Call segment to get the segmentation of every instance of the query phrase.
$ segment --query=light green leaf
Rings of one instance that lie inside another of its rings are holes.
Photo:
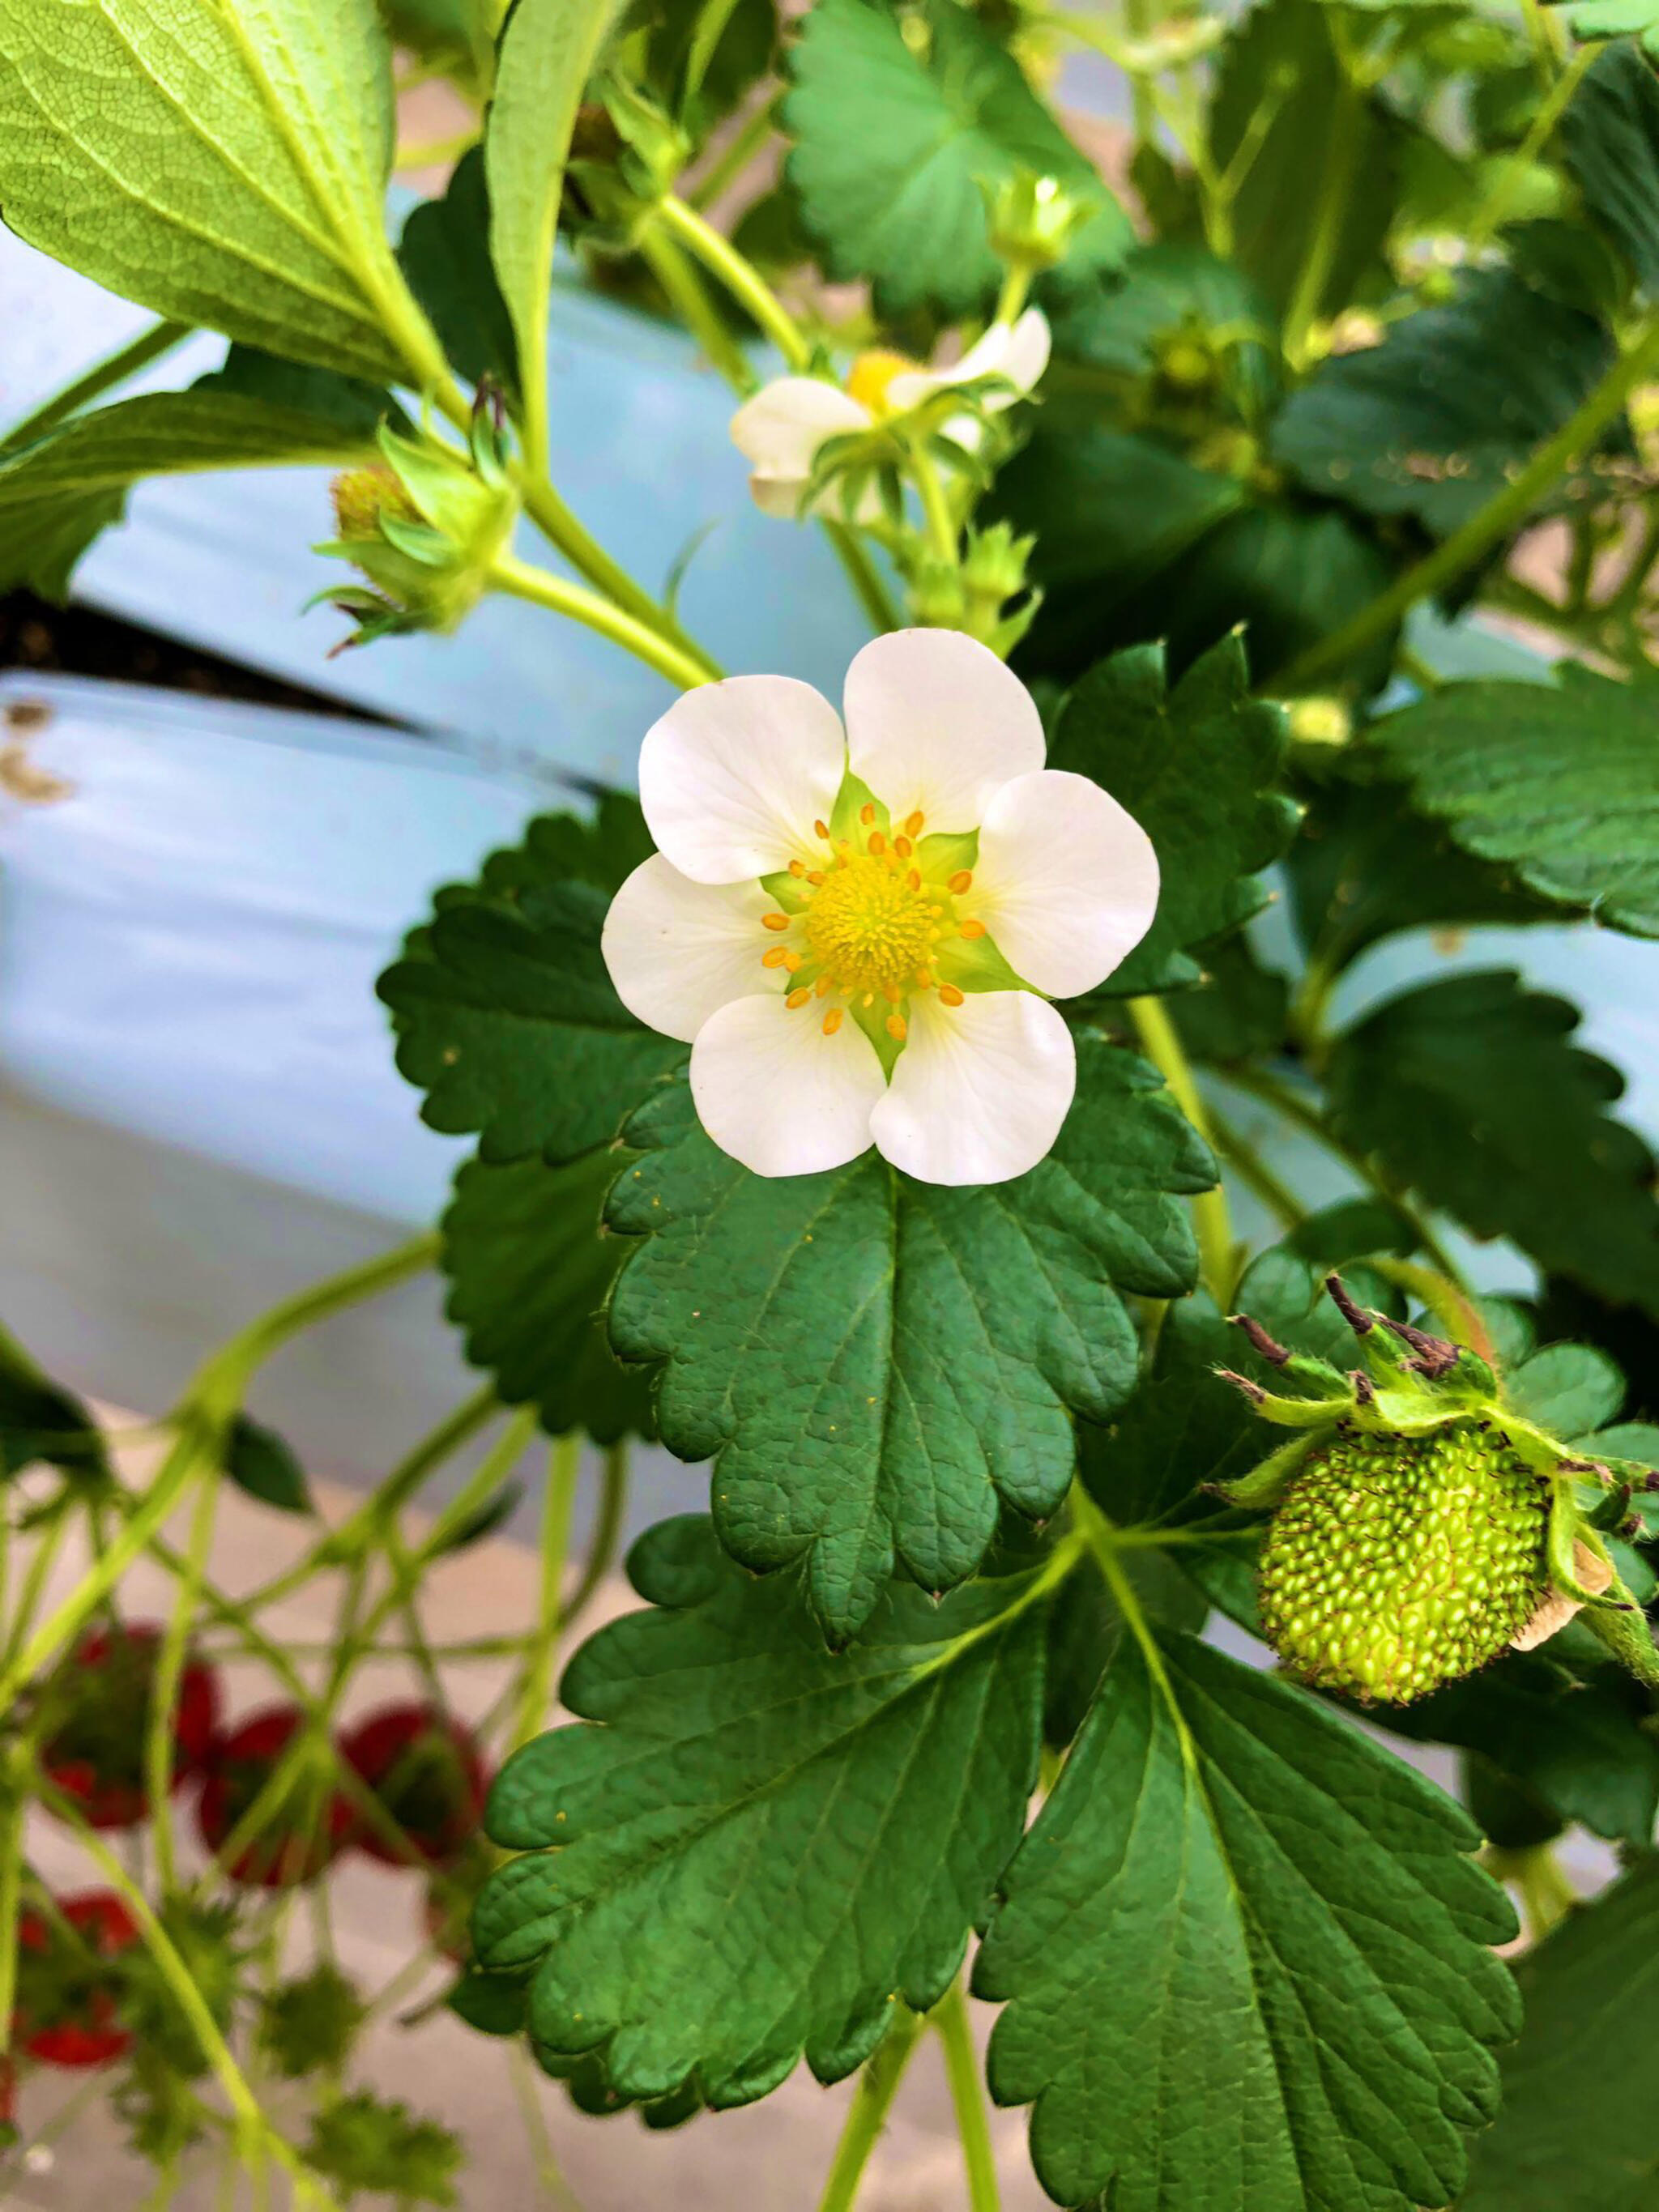
[[[1518,1964],[1516,1974],[1526,2008],[1526,2027],[1503,2065],[1504,2111],[1475,2153],[1473,2177],[1459,2212],[1653,2212],[1659,2204],[1659,2157],[1652,2118],[1659,2100],[1659,2040],[1650,2031],[1659,1992],[1659,1860],[1649,1859],[1566,1922]]]
[[[1534,1352],[1505,1376],[1505,1398],[1522,1415],[1565,1442],[1584,1438],[1612,1420],[1623,1407],[1626,1394],[1626,1380],[1613,1360],[1597,1346],[1559,1341]]]
[[[480,1157],[495,1164],[539,1152],[550,1160],[571,1159],[609,1141],[653,1083],[684,1061],[685,1047],[642,1028],[617,999],[600,952],[599,934],[610,893],[648,849],[636,801],[611,798],[591,826],[570,816],[544,817],[529,824],[523,846],[490,856],[477,884],[449,887],[437,893],[434,920],[414,934],[403,958],[381,977],[378,990],[396,1017],[400,1071],[428,1094],[422,1112],[430,1126],[448,1133],[481,1133]]]
[[[556,1168],[534,1157],[499,1165],[473,1160],[460,1170],[443,1224],[443,1267],[452,1286],[446,1311],[465,1332],[467,1359],[494,1375],[499,1396],[510,1406],[533,1401],[550,1435],[579,1430],[601,1445],[653,1430],[645,1376],[622,1366],[611,1351],[601,1312],[629,1243],[601,1230],[600,1212],[622,1160],[604,1146]]]
[[[929,2006],[948,1988],[1000,1869],[1018,1838],[1036,1771],[1042,1656],[1042,1570],[975,1586],[936,1607],[913,1587],[890,1589],[853,1651],[827,1654],[788,1581],[755,1582],[722,1556],[704,1518],[659,1523],[634,1549],[629,1571],[653,1610],[627,1615],[583,1645],[564,1675],[561,1697],[585,1724],[546,1735],[510,1759],[492,1790],[486,1826],[499,1844],[532,1853],[495,1874],[478,1900],[473,1933],[484,1967],[535,1968],[527,2010],[532,2044],[556,2072],[592,2052],[617,2094],[654,2100],[694,2084],[717,2107],[763,2097],[805,2057],[820,2080],[837,2080],[866,2059],[893,2018],[895,2000]]]
[[[769,1181],[749,1174],[702,1134],[684,1085],[670,1086],[632,1119],[626,1137],[643,1155],[620,1178],[608,1215],[612,1226],[647,1239],[624,1264],[610,1307],[612,1342],[625,1358],[665,1360],[657,1402],[662,1440],[683,1459],[716,1457],[713,1510],[722,1542],[744,1564],[764,1572],[806,1556],[807,1592],[830,1637],[845,1644],[867,1618],[897,1560],[933,1592],[956,1585],[980,1566],[1004,1503],[1031,1519],[1048,1516],[1064,1498],[1075,1456],[1069,1408],[1105,1419],[1134,1389],[1139,1347],[1121,1291],[1172,1297],[1190,1287],[1195,1267],[1190,1230],[1177,1195],[1208,1186],[1214,1172],[1206,1153],[1145,1063],[1087,1033],[1079,1038],[1079,1093],[1051,1156],[1024,1176],[994,1187],[955,1188],[908,1181],[872,1152],[830,1174]]]
[[[1507,270],[1470,271],[1456,299],[1395,322],[1382,345],[1328,359],[1288,400],[1272,427],[1272,453],[1313,491],[1378,516],[1413,515],[1433,535],[1448,536],[1481,507],[1572,414],[1613,362],[1613,343],[1590,317],[1530,289]]]
[[[1066,270],[1115,265],[1133,241],[1128,222],[1085,156],[1072,143],[1006,50],[954,0],[927,0],[903,28],[896,13],[869,0],[817,0],[805,17],[789,62],[794,86],[785,105],[785,125],[796,141],[787,165],[805,228],[819,245],[826,272],[838,281],[870,280],[878,314],[890,320],[926,306],[950,320],[981,310],[994,292],[1000,269],[989,245],[982,182],[995,185],[1022,169],[1052,177],[1099,210],[1075,237]]]
[[[484,142],[484,167],[488,183],[490,253],[517,340],[518,362],[526,412],[526,442],[532,465],[544,459],[548,326],[553,252],[564,169],[578,106],[612,18],[617,0],[517,0],[501,40],[495,93]]]
[[[1485,971],[1438,981],[1391,1000],[1335,1042],[1328,1069],[1330,1117],[1338,1133],[1358,1150],[1376,1157],[1389,1181],[1453,1213],[1479,1236],[1509,1236],[1544,1267],[1613,1298],[1659,1314],[1659,1200],[1655,1200],[1655,1160],[1643,1139],[1606,1112],[1625,1087],[1616,1070],[1567,1042],[1579,1018],[1565,1000],[1528,992],[1511,971]]]
[[[144,477],[273,465],[342,465],[374,457],[375,416],[343,404],[329,411],[256,398],[219,377],[209,377],[187,391],[135,397],[76,417],[30,446],[0,453],[0,590],[24,585],[56,601],[65,599],[73,567],[101,528],[121,519],[130,486]],[[361,387],[339,387],[347,400]]]
[[[1596,56],[1571,97],[1558,130],[1566,158],[1590,215],[1623,252],[1645,291],[1659,295],[1659,82],[1652,64],[1633,41],[1620,41]]]
[[[1138,2212],[1389,2212],[1447,2203],[1464,2178],[1464,2131],[1488,2120],[1497,2103],[1497,2067],[1487,2046],[1513,2036],[1520,2013],[1509,1970],[1486,1948],[1514,1932],[1504,1893],[1467,1857],[1479,1834],[1450,1799],[1306,1696],[1186,1637],[1159,1629],[1143,1644],[1123,1637],[1059,1783],[1010,1869],[975,1972],[975,1993],[1008,2004],[993,2033],[988,2071],[999,2103],[1034,2103],[1030,2149],[1040,2180],[1059,2203]]]
[[[1062,710],[1049,756],[1049,767],[1088,775],[1109,791],[1148,833],[1157,851],[1162,878],[1158,909],[1152,930],[1103,987],[1114,996],[1161,991],[1197,981],[1201,969],[1191,952],[1235,931],[1267,902],[1267,890],[1254,876],[1279,858],[1294,834],[1300,811],[1273,788],[1284,768],[1286,746],[1284,717],[1275,707],[1251,699],[1243,648],[1237,638],[1224,639],[1170,686],[1160,647],[1140,647],[1103,662],[1078,684]]]
[[[441,356],[396,270],[384,230],[383,202],[393,142],[391,49],[373,0],[9,0],[0,16],[0,208],[17,234],[116,291],[176,319],[219,329],[244,342],[348,374],[428,383],[442,373]]]
[[[1384,765],[1410,781],[1413,799],[1468,854],[1509,868],[1537,896],[1588,911],[1604,924],[1643,937],[1659,937],[1659,686],[1618,682],[1575,668],[1556,686],[1498,681],[1454,683],[1376,725],[1371,738]]]

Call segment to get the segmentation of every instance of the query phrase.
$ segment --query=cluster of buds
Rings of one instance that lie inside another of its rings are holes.
[[[1236,1506],[1274,1509],[1259,1560],[1263,1632],[1288,1668],[1310,1683],[1369,1701],[1407,1703],[1486,1665],[1509,1648],[1532,1649],[1580,1612],[1626,1664],[1651,1676],[1651,1640],[1604,1541],[1607,1533],[1626,1530],[1633,1490],[1659,1488],[1659,1475],[1629,1462],[1588,1460],[1508,1406],[1492,1368],[1473,1351],[1356,1304],[1334,1275],[1327,1288],[1358,1339],[1364,1364],[1344,1374],[1326,1360],[1287,1351],[1248,1316],[1235,1318],[1285,1391],[1223,1370],[1266,1420],[1297,1432],[1253,1471],[1218,1492]]]
[[[494,564],[508,543],[518,511],[518,497],[508,477],[504,417],[497,392],[485,388],[473,415],[465,453],[428,434],[413,440],[383,424],[378,436],[381,460],[338,474],[331,485],[337,536],[313,550],[349,561],[367,580],[367,586],[333,586],[317,596],[355,617],[357,628],[335,650],[413,630],[453,631],[487,590]]]
[[[969,526],[962,561],[953,566],[920,556],[907,566],[910,612],[921,626],[959,629],[984,643],[1005,660],[1025,635],[1041,604],[1042,592],[1028,586],[1027,566],[1036,538],[1017,535],[1006,521],[998,521],[981,529]]]
[[[658,203],[672,187],[693,153],[690,139],[668,112],[637,87],[612,74],[599,81],[599,98],[585,102],[578,111],[565,177],[560,214],[561,227],[580,244],[603,254],[623,257],[636,250],[641,230],[654,220]]]

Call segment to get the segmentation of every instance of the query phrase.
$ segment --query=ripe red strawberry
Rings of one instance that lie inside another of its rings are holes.
[[[111,2063],[123,2056],[133,2040],[131,2032],[118,2022],[118,1979],[96,1963],[128,1949],[139,1940],[137,1924],[119,1897],[108,1890],[92,1890],[58,1898],[57,1910],[82,1941],[73,1945],[46,1917],[27,1908],[19,1917],[18,1997],[13,2024],[21,2051],[42,2063],[65,2068],[90,2068]]]
[[[57,1789],[77,1802],[92,1827],[106,1830],[132,1826],[145,1818],[149,1808],[143,1766],[155,1674],[164,1630],[153,1621],[100,1623],[81,1639],[44,1692],[49,1717],[42,1765]],[[175,1790],[204,1765],[211,1752],[220,1711],[216,1671],[204,1661],[188,1657],[180,1680],[175,1715],[173,1785]]]
[[[258,1711],[220,1740],[204,1785],[197,1813],[198,1829],[204,1843],[216,1853],[227,1842],[305,1722],[298,1705],[274,1705]],[[349,1806],[332,1792],[308,1824],[301,1820],[300,1806],[291,1798],[226,1867],[227,1875],[240,1884],[284,1889],[314,1880],[325,1870],[344,1843],[352,1821]]]
[[[372,1790],[420,1857],[434,1863],[447,1860],[463,1849],[479,1826],[487,1789],[485,1765],[470,1730],[454,1717],[416,1700],[382,1706],[357,1723],[341,1738],[340,1753]],[[352,1839],[369,1854],[393,1865],[407,1863],[384,1837],[360,1818]]]

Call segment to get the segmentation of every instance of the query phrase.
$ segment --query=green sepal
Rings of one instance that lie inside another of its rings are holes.
[[[1269,1509],[1280,1503],[1297,1468],[1319,1439],[1309,1432],[1289,1440],[1248,1474],[1232,1481],[1212,1486],[1215,1493],[1233,1505],[1247,1509]]]

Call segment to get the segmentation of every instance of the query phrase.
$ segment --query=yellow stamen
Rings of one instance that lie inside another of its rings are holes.
[[[873,804],[866,803],[860,811],[860,821],[866,829],[874,823],[876,817],[876,811]]]
[[[821,819],[816,819],[814,823],[815,835],[821,840],[829,841],[830,834],[827,824]]]
[[[843,1018],[843,1010],[839,1007],[833,1007],[825,1014],[823,1024],[823,1032],[826,1036],[834,1036],[841,1026]]]
[[[902,1016],[895,1014],[886,1018],[885,1027],[888,1034],[896,1041],[903,1041],[907,1034],[907,1024]]]
[[[804,963],[802,955],[792,950],[786,950],[783,954],[782,965],[792,974],[798,970]]]
[[[826,874],[823,870],[807,872],[805,879],[809,885],[820,888],[826,880]]]
[[[919,870],[913,868],[908,872],[906,878],[908,887],[914,891],[920,891],[921,885],[921,878]]]
[[[933,988],[933,979],[930,969],[924,965],[916,970],[916,982],[921,988],[926,989]]]
[[[901,834],[896,836],[894,842],[894,849],[900,858],[907,860],[912,857],[914,848],[912,841],[907,836]]]
[[[762,957],[762,964],[770,969],[784,966],[789,956],[782,946],[774,946],[767,950]]]
[[[915,372],[920,365],[909,357],[890,349],[872,349],[857,356],[848,373],[846,388],[848,396],[878,418],[892,411],[889,395],[891,384],[899,376]]]
[[[770,912],[762,917],[763,927],[775,932],[787,930],[790,926],[790,917],[786,914],[780,912]]]
[[[890,982],[883,985],[883,995],[891,1003],[896,1005],[900,1000],[902,994],[896,984]]]
[[[885,851],[885,838],[880,830],[872,830],[868,839],[867,848],[871,854],[878,856]]]
[[[788,871],[791,875],[798,879],[805,878],[806,872],[805,861],[796,858],[788,861]]]
[[[960,896],[968,890],[973,880],[971,871],[964,869],[954,872],[949,879],[948,888],[953,895]]]
[[[920,836],[924,823],[924,815],[921,810],[916,810],[907,817],[904,827],[907,835],[913,839]]]
[[[960,936],[965,939],[976,939],[987,934],[986,924],[975,919],[969,919],[960,924]]]
[[[791,1009],[796,1009],[808,1002],[812,994],[809,988],[803,987],[788,993],[786,1000],[787,1006]]]
[[[945,984],[939,987],[939,996],[943,1003],[952,1007],[960,1006],[963,1002],[964,995],[961,990],[953,985]]]
[[[818,978],[814,987],[815,994],[819,997],[826,996],[835,987],[835,981],[833,976],[826,973]]]

